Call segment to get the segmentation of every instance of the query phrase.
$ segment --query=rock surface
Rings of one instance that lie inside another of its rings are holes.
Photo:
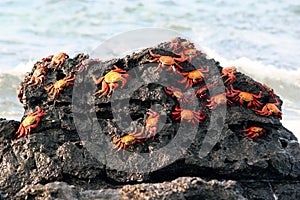
[[[190,65],[188,61],[180,63],[186,73],[193,70],[195,66],[209,66],[209,75],[205,82],[208,86],[217,80],[220,87],[209,91],[206,98],[190,98],[189,105],[179,104],[183,107],[200,108],[207,116],[197,129],[191,124],[185,122],[180,123],[170,116],[175,106],[179,102],[164,92],[164,86],[172,85],[183,88],[186,84],[179,84],[177,80],[182,80],[182,76],[164,69],[153,72],[158,62],[151,63],[147,61],[154,58],[149,54],[149,48],[126,57],[103,62],[99,60],[88,59],[88,55],[79,54],[73,58],[68,58],[56,71],[49,61],[43,60],[36,63],[21,85],[20,99],[25,109],[24,118],[38,106],[46,111],[37,128],[32,129],[30,136],[15,139],[14,136],[21,122],[0,120],[0,199],[138,199],[275,199],[300,199],[300,148],[295,136],[282,126],[278,117],[274,116],[267,117],[258,115],[245,105],[240,106],[237,102],[232,106],[221,106],[212,111],[205,106],[208,98],[230,88],[228,84],[224,84],[220,76],[222,68],[214,59],[208,59],[201,51],[192,61]],[[155,137],[128,147],[125,152],[113,150],[112,137],[121,137],[137,128],[145,126],[145,117],[149,108],[158,110],[161,115],[158,132]],[[113,69],[113,64],[127,71],[131,76],[123,90],[119,87],[114,90],[111,98],[99,98],[93,94],[97,89],[93,81],[93,76],[99,78]],[[269,91],[259,83],[244,74],[237,72],[233,88],[257,94],[262,90],[261,103],[272,102]],[[76,76],[75,86],[69,85],[54,98],[44,88],[66,77]],[[242,130],[251,126],[265,127],[267,133],[254,140],[243,137]],[[42,65],[47,65],[45,81],[32,87],[28,82],[32,77],[36,68]],[[152,49],[155,54],[177,56],[170,52],[170,43],[163,43]],[[155,154],[165,147],[173,148],[173,142],[176,148],[164,154]],[[139,161],[143,160],[147,170],[135,170],[141,168]],[[194,88],[201,88],[204,83],[198,83]],[[119,122],[124,116],[130,120]]]

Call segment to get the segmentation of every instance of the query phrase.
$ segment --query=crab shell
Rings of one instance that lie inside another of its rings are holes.
[[[255,139],[262,135],[266,133],[266,130],[260,127],[254,126],[250,127],[250,128],[243,130],[240,131],[243,132],[248,133],[242,137],[247,137],[253,139]]]

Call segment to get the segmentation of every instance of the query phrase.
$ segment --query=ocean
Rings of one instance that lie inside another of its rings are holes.
[[[186,36],[201,47],[210,57],[219,61],[223,67],[234,65],[240,71],[252,77],[256,80],[268,84],[284,100],[282,122],[286,128],[292,131],[300,138],[300,130],[297,126],[300,121],[300,30],[299,26],[300,18],[300,1],[288,0],[266,0],[258,1],[254,0],[242,1],[229,0],[205,1],[196,0],[186,1],[157,0],[145,2],[139,1],[98,1],[86,0],[82,1],[74,0],[47,0],[43,1],[33,0],[30,4],[24,0],[15,1],[9,0],[2,0],[0,4],[1,11],[0,16],[1,27],[0,32],[0,118],[20,120],[24,111],[17,98],[17,90],[19,83],[23,80],[25,73],[31,71],[34,62],[42,58],[62,51],[66,52],[72,57],[79,53],[90,53],[104,41],[124,32],[142,28],[153,27],[168,29],[176,31]]]

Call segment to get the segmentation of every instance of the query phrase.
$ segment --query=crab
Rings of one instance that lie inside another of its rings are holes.
[[[236,102],[238,101],[241,107],[244,103],[245,102],[247,102],[247,107],[249,108],[253,106],[255,110],[256,109],[262,106],[262,103],[257,99],[260,99],[262,95],[262,91],[260,91],[258,95],[253,94],[251,93],[238,90],[233,89],[233,87],[231,84],[231,89],[227,96],[232,97],[232,100]]]
[[[180,37],[176,37],[172,39],[171,39],[169,48],[176,51],[180,49],[181,49],[181,44],[180,46],[181,40],[181,38]]]
[[[119,82],[121,79],[122,83],[121,88],[123,88],[127,82],[125,78],[129,78],[131,76],[128,74],[126,74],[126,70],[119,68],[115,65],[114,66],[115,70],[112,70],[105,75],[98,79],[97,80],[95,76],[93,76],[93,79],[96,85],[102,84],[101,85],[101,89],[94,93],[94,95],[100,94],[99,99],[103,97],[105,95],[107,95],[107,97],[110,97],[112,91],[119,86],[117,82]]]
[[[228,104],[228,105],[232,106],[232,102],[231,101],[227,99],[226,93],[223,93],[216,95],[212,97],[207,100],[210,103],[206,105],[205,106],[212,110],[221,105],[226,105],[227,102]]]
[[[72,73],[70,73],[69,76],[57,81],[53,84],[49,86],[46,86],[45,89],[48,93],[50,95],[54,95],[51,97],[56,98],[60,93],[60,92],[64,90],[64,88],[70,87],[69,86],[74,84],[74,80],[76,79],[76,75],[72,76]]]
[[[152,141],[153,140],[157,132],[157,128],[160,117],[159,113],[151,109],[149,109],[147,113],[149,116],[146,120],[146,129],[145,133],[147,134],[146,138],[148,138],[152,137]]]
[[[37,127],[40,121],[40,118],[45,115],[45,111],[44,111],[38,106],[36,107],[37,111],[32,113],[32,112],[28,114],[24,120],[23,120],[18,129],[16,133],[15,134],[15,138],[19,138],[23,136],[26,137],[24,136],[30,135],[31,129],[33,129]]]
[[[194,49],[195,48],[194,43],[193,43],[189,41],[184,41],[180,43],[181,47],[184,49]]]
[[[29,84],[31,85],[29,86],[41,85],[43,81],[45,81],[47,66],[41,65],[39,65],[35,70],[31,78],[28,83]]]
[[[219,81],[220,80],[216,79],[212,81],[209,85],[205,85],[199,88],[194,92],[194,96],[198,96],[202,99],[205,99],[207,95],[207,91],[218,86],[219,82]]]
[[[174,97],[178,99],[177,100],[181,103],[188,103],[189,101],[189,96],[185,94],[179,89],[172,86],[167,86],[165,89],[166,94],[172,96],[174,99]]]
[[[279,109],[278,106],[280,106],[280,104],[276,98],[275,99],[275,103],[268,103],[263,106],[262,110],[258,110],[254,109],[255,113],[263,116],[269,116],[274,115],[280,118],[281,120],[282,118],[282,113]]]
[[[69,57],[66,53],[62,52],[60,52],[54,56],[52,55],[42,59],[43,62],[50,61],[52,62],[50,64],[55,66],[54,71],[55,71],[64,64],[65,60],[69,58]]]
[[[76,70],[77,73],[80,73],[87,69],[90,65],[103,61],[100,59],[96,58],[94,59],[86,59],[82,61],[77,65],[75,66],[79,69]]]
[[[230,67],[224,68],[222,70],[222,74],[221,78],[226,77],[228,78],[224,81],[224,83],[228,83],[232,84],[236,79],[236,67],[234,66]]]
[[[252,126],[247,129],[243,130],[240,131],[243,132],[248,133],[242,137],[247,137],[253,139],[255,139],[262,135],[266,133],[266,130],[263,128],[255,126]]]
[[[22,100],[24,92],[24,87],[25,89],[24,83],[21,83],[19,86],[18,95],[18,99],[22,104]]]
[[[204,78],[208,78],[208,74],[203,74],[209,72],[209,68],[208,65],[206,69],[205,69],[201,66],[200,68],[189,72],[180,72],[178,73],[184,76],[184,79],[180,81],[177,82],[182,83],[186,83],[185,90],[188,86],[192,87],[193,85],[203,81]]]
[[[178,58],[170,56],[164,56],[157,54],[155,54],[151,51],[153,50],[149,50],[150,55],[155,58],[151,59],[153,60],[146,60],[149,62],[157,62],[159,63],[157,68],[153,71],[155,72],[159,70],[159,69],[163,69],[168,66],[167,71],[169,71],[173,70],[175,72],[177,70],[176,67],[183,69],[183,67],[178,64],[177,61],[180,62],[184,62],[186,59],[183,57]]]
[[[172,116],[174,120],[180,120],[182,123],[183,121],[184,120],[190,123],[193,123],[194,127],[196,127],[196,122],[202,122],[204,121],[206,116],[203,111],[198,112],[186,109],[182,109],[178,107],[178,105],[175,106],[175,111],[172,112]]]
[[[188,60],[189,63],[195,58],[198,56],[200,56],[202,53],[196,49],[194,48],[190,48],[182,50],[181,54],[183,58],[184,57],[187,61]]]
[[[125,151],[127,147],[132,146],[138,142],[144,144],[141,140],[145,138],[144,133],[144,127],[143,127],[140,132],[137,133],[137,128],[135,128],[135,131],[119,138],[118,139],[115,135],[113,138],[113,140],[112,142],[116,145],[112,148],[115,149],[119,149],[116,151],[118,151],[122,149]]]

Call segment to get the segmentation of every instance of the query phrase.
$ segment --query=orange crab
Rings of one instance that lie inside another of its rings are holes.
[[[41,85],[43,81],[45,81],[47,66],[39,65],[35,70],[31,78],[28,83],[29,84],[31,85],[29,86],[34,86],[38,84],[40,84]]]
[[[64,90],[64,88],[70,87],[69,86],[74,84],[74,80],[76,79],[76,75],[72,76],[72,73],[70,73],[69,76],[57,81],[53,84],[49,86],[45,87],[45,90],[49,92],[48,93],[49,95],[53,95],[53,98],[56,98],[60,93],[60,92]]]
[[[149,50],[150,55],[155,58],[151,60],[147,60],[147,61],[152,62],[157,62],[159,63],[157,68],[153,71],[155,72],[160,69],[164,69],[167,65],[167,71],[172,71],[170,70],[176,71],[175,65],[176,66],[181,69],[184,69],[176,62],[184,62],[186,59],[182,57],[178,58],[170,56],[164,56],[157,54],[155,54],[151,51],[153,50]]]
[[[174,97],[178,99],[177,100],[181,103],[188,103],[189,101],[189,96],[185,94],[179,89],[172,86],[167,86],[165,89],[166,94],[172,96],[174,99]]]
[[[68,54],[67,54],[63,52],[60,52],[54,56],[52,55],[46,58],[43,58],[42,60],[43,62],[50,61],[52,62],[50,64],[55,66],[54,71],[55,71],[64,64],[65,60],[69,58]]]
[[[188,60],[189,63],[195,58],[198,56],[200,56],[202,53],[196,49],[194,48],[190,48],[182,50],[181,54],[183,58],[184,57],[187,61]]]
[[[159,113],[151,109],[149,109],[147,113],[149,116],[146,120],[146,129],[145,133],[147,134],[146,138],[148,138],[152,137],[152,141],[153,140],[157,132],[157,128],[160,117]]]
[[[172,112],[172,116],[174,120],[178,120],[180,119],[181,123],[184,119],[185,120],[190,123],[190,122],[193,123],[194,127],[196,127],[196,122],[202,122],[204,121],[206,116],[203,111],[198,112],[186,109],[182,109],[178,107],[178,105],[175,106],[175,111]]]
[[[260,107],[261,107],[262,103],[258,101],[259,97],[260,99],[262,95],[262,91],[260,91],[258,95],[255,95],[251,93],[245,92],[238,90],[233,89],[233,87],[231,84],[231,90],[227,96],[232,97],[232,100],[236,102],[239,101],[240,106],[243,105],[244,102],[248,102],[247,106],[248,108],[253,106],[255,110],[256,109]]]
[[[242,130],[240,131],[243,132],[248,133],[242,137],[247,137],[253,139],[255,139],[262,135],[266,133],[266,130],[260,127],[254,126],[250,127],[248,129]]]
[[[192,87],[195,83],[196,84],[200,82],[203,82],[203,79],[208,77],[208,74],[203,74],[209,72],[209,68],[208,65],[206,69],[205,69],[201,66],[200,68],[189,72],[180,72],[178,73],[184,76],[184,79],[180,81],[177,82],[182,83],[186,83],[185,90],[188,86]]]
[[[232,84],[236,79],[236,67],[234,66],[230,67],[224,68],[222,70],[222,74],[221,78],[226,77],[228,78],[224,81],[224,83],[228,83]]]
[[[116,145],[112,148],[115,149],[119,149],[116,151],[123,149],[124,152],[128,146],[131,146],[139,142],[143,144],[142,139],[144,139],[144,127],[143,127],[140,132],[137,133],[137,128],[135,128],[135,131],[126,135],[121,137],[122,138],[113,137],[113,143]]]
[[[223,93],[216,95],[212,97],[207,100],[210,103],[205,106],[212,110],[221,105],[226,105],[227,102],[228,104],[228,105],[232,106],[232,102],[231,101],[227,99],[226,93]]]
[[[258,110],[254,109],[255,113],[263,116],[269,116],[273,115],[278,116],[281,120],[282,118],[282,113],[279,109],[278,106],[280,106],[280,104],[276,98],[275,99],[275,103],[268,103],[263,106],[262,110]]]
[[[99,98],[101,98],[105,95],[107,95],[109,98],[110,96],[112,91],[119,86],[117,82],[119,82],[121,79],[122,83],[121,88],[123,88],[127,82],[125,78],[129,78],[131,76],[127,74],[126,75],[126,70],[121,69],[114,65],[115,70],[112,70],[109,72],[104,76],[103,76],[97,80],[95,76],[93,78],[94,81],[97,85],[101,83],[101,89],[94,93],[94,95],[100,94]]]
[[[40,118],[45,115],[45,111],[44,111],[38,106],[36,107],[37,111],[32,113],[29,113],[26,117],[22,122],[19,127],[16,133],[15,134],[15,138],[19,138],[23,136],[26,137],[24,136],[30,135],[31,129],[33,129],[37,127],[40,121]]]

